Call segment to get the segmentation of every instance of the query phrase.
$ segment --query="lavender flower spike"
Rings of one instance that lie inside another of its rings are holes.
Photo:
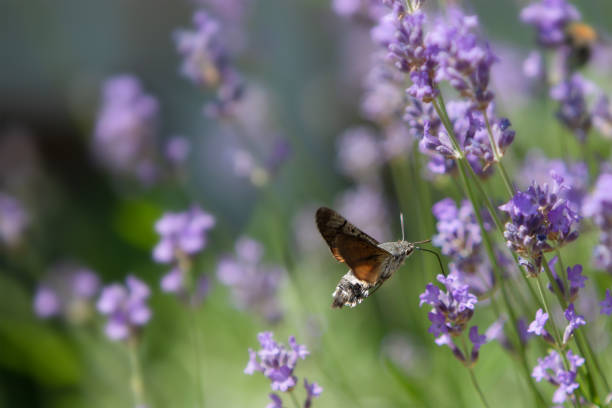
[[[541,308],[537,310],[535,320],[531,322],[527,331],[529,333],[533,333],[537,335],[543,335],[544,327],[548,319],[548,313],[545,313]]]
[[[567,344],[569,339],[577,327],[587,324],[585,318],[581,315],[576,315],[574,305],[572,302],[567,308],[564,314],[565,318],[567,319],[569,323],[564,332],[563,339],[563,344]]]
[[[150,295],[149,287],[143,282],[133,276],[129,275],[126,279],[126,287],[119,284],[113,284],[104,288],[101,294],[97,304],[98,311],[102,314],[108,316],[108,319],[105,330],[107,336],[112,340],[125,340],[131,336],[136,335],[139,328],[145,325],[151,319],[151,311],[146,303],[147,299]]]
[[[578,367],[584,365],[585,359],[575,354],[569,349],[566,355],[569,365],[569,370],[565,370],[562,359],[557,351],[551,350],[547,356],[543,358],[538,358],[538,363],[534,368],[532,372],[532,377],[539,382],[544,379],[558,387],[553,396],[553,402],[557,404],[561,404],[566,400],[567,396],[572,394],[580,385],[575,381]]]
[[[293,335],[289,339],[290,348],[288,348],[274,340],[272,332],[263,332],[258,334],[258,338],[261,348],[257,353],[249,348],[249,361],[244,371],[245,374],[251,375],[256,371],[262,372],[271,382],[271,387],[273,391],[280,391],[284,392],[292,390],[297,385],[297,377],[293,374],[299,359],[305,359],[309,353],[305,346],[297,344]]]
[[[156,232],[160,235],[160,241],[153,250],[153,258],[156,262],[163,263],[167,263],[171,262],[177,258],[177,252],[187,255],[193,255],[202,250],[206,245],[206,232],[215,225],[215,219],[211,214],[204,212],[201,208],[194,206],[188,211],[177,213],[166,213],[156,222],[155,227]]]
[[[19,244],[22,240],[23,235],[26,228],[29,223],[29,216],[19,201],[10,195],[0,192],[0,244],[5,244],[10,247],[13,247]]]

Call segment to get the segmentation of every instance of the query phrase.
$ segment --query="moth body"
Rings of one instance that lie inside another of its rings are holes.
[[[338,213],[326,207],[322,207],[317,210],[315,218],[319,230],[337,261],[345,263],[350,267],[349,271],[341,278],[332,295],[333,299],[332,307],[348,306],[353,307],[360,303],[399,269],[407,257],[411,255],[415,248],[414,243],[403,240],[381,243],[357,228]]]

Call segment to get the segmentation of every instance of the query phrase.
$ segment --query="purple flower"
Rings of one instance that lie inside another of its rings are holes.
[[[25,231],[30,221],[29,215],[18,200],[7,194],[0,192],[0,243],[4,244],[10,247],[17,246],[21,241]]]
[[[607,288],[604,300],[602,300],[599,304],[601,308],[600,310],[600,314],[604,314],[608,315],[612,314],[612,295],[609,288],[608,290]]]
[[[568,280],[570,284],[570,289],[584,288],[584,283],[588,278],[582,275],[583,268],[581,264],[577,264],[573,267],[567,267],[567,274]]]
[[[97,309],[102,314],[108,316],[108,320],[105,329],[106,335],[112,340],[124,340],[131,336],[136,335],[138,329],[146,324],[151,319],[151,311],[146,303],[147,299],[150,295],[149,287],[143,282],[131,275],[126,278],[126,286],[117,283],[104,287],[97,303]]]
[[[33,304],[35,314],[41,318],[48,318],[61,315],[69,321],[75,323],[80,323],[91,317],[92,306],[91,301],[98,292],[100,285],[99,277],[93,271],[77,265],[69,264],[61,264],[51,269],[48,277],[39,286],[34,297]]]
[[[283,408],[281,399],[277,394],[273,393],[272,392],[269,396],[272,402],[271,402],[265,407],[268,408]]]
[[[280,267],[261,263],[263,255],[263,248],[261,244],[251,239],[243,237],[236,242],[234,257],[226,256],[219,263],[217,269],[217,276],[219,281],[230,288],[233,301],[237,308],[243,310],[249,310],[261,315],[271,322],[280,320],[282,315],[277,296],[278,291],[286,272]]]
[[[553,403],[561,404],[566,400],[567,396],[572,394],[580,385],[575,381],[578,367],[584,365],[584,358],[574,354],[570,349],[566,355],[569,365],[569,370],[565,370],[562,359],[557,351],[551,350],[547,356],[543,358],[538,358],[538,363],[534,368],[532,372],[532,377],[539,382],[544,379],[558,387],[553,396]]]
[[[565,318],[569,323],[564,332],[563,339],[563,343],[566,344],[576,328],[586,324],[586,319],[585,321],[584,316],[578,315],[575,312],[573,303],[570,303],[568,307],[564,313]]]
[[[541,308],[536,311],[535,321],[531,322],[527,331],[529,333],[533,333],[536,335],[542,335],[545,330],[544,327],[548,319],[548,313],[545,313]]]
[[[114,172],[133,176],[143,182],[150,182],[154,176],[154,167],[153,158],[155,151],[157,128],[156,124],[159,110],[157,99],[143,92],[141,83],[136,77],[129,75],[118,75],[107,80],[104,85],[101,105],[94,130],[93,141],[93,147],[96,155],[102,164]]]
[[[432,206],[432,211],[437,220],[436,226],[438,231],[432,240],[433,245],[440,247],[443,254],[451,257],[452,261],[449,265],[451,272],[459,277],[464,283],[469,285],[470,291],[476,294],[486,293],[494,285],[494,275],[490,262],[481,254],[482,239],[480,229],[470,203],[465,199],[459,208],[452,199],[448,198],[440,201]],[[485,223],[485,229],[491,228],[489,223]],[[503,263],[504,259],[499,260]]]
[[[220,26],[219,22],[210,16],[204,11],[199,11],[194,14],[193,21],[195,28],[194,30],[181,30],[176,32],[175,37],[177,48],[183,59],[181,70],[182,74],[196,83],[206,86],[214,86],[218,85],[224,72],[227,67],[227,58],[226,51],[221,43]]]
[[[601,230],[599,245],[595,249],[593,256],[595,267],[609,271],[612,271],[612,172],[606,172],[600,175],[591,194],[585,199],[582,208],[582,212],[586,217],[590,217]]]
[[[356,127],[345,130],[339,139],[338,146],[338,153],[340,165],[344,173],[358,179],[366,178],[375,172],[371,171],[380,164],[382,160],[382,152],[376,134],[372,129],[365,127]]]
[[[310,383],[308,382],[306,378],[304,378],[304,386],[306,390],[307,394],[306,400],[304,404],[304,408],[310,408],[312,405],[312,399],[321,395],[323,388],[319,386],[316,382]]]
[[[426,303],[432,306],[432,310],[428,315],[432,324],[429,330],[436,337],[447,333],[453,336],[456,336],[462,333],[473,314],[474,306],[477,302],[477,298],[472,294],[468,292],[468,286],[460,282],[457,276],[453,274],[446,276],[439,274],[436,279],[445,285],[447,291],[442,291],[432,284],[428,284],[424,293],[420,295],[420,306]]]
[[[600,95],[594,105],[592,112],[592,123],[595,128],[604,136],[609,139],[612,138],[612,106],[608,97],[604,95]]]
[[[560,247],[574,240],[578,237],[577,225],[580,217],[561,196],[560,192],[567,189],[561,177],[556,175],[554,179],[555,183],[551,189],[547,183],[541,186],[534,182],[525,192],[519,192],[507,203],[499,207],[503,211],[509,214],[511,220],[505,224],[504,234],[508,247],[520,256],[522,264],[526,266],[530,274],[536,275],[540,272],[544,253]]]
[[[273,391],[280,391],[285,392],[294,388],[297,383],[297,378],[293,373],[299,359],[304,359],[309,354],[305,347],[297,344],[293,338],[293,347],[287,348],[273,340],[273,332],[264,332],[257,334],[261,349],[256,352],[249,348],[249,361],[244,371],[245,374],[251,375],[256,371],[262,372],[271,382],[271,387]],[[289,342],[292,343],[291,337]]]
[[[561,197],[566,199],[574,211],[579,211],[587,191],[589,178],[587,165],[583,162],[568,163],[560,159],[545,158],[540,151],[534,150],[528,153],[518,179],[518,183],[521,188],[527,188],[532,180],[538,184],[553,183],[554,177],[561,176],[567,188],[560,191],[559,193]]]
[[[181,255],[193,255],[203,250],[207,242],[205,233],[215,225],[215,218],[211,215],[194,206],[190,210],[179,213],[166,213],[156,222],[155,227],[156,232],[160,235],[160,241],[155,247],[153,251],[153,258],[156,262],[163,263],[169,263],[177,260]]]
[[[540,79],[544,77],[544,71],[543,58],[541,53],[537,51],[531,51],[528,56],[525,60],[523,64],[523,73],[527,78],[534,79]]]
[[[586,95],[595,92],[595,86],[591,83],[585,80],[580,74],[577,73],[569,78],[562,81],[550,90],[550,95],[553,100],[559,101],[559,107],[556,115],[559,120],[570,130],[575,134],[579,141],[584,142],[592,124],[591,115],[587,108]]]
[[[469,338],[473,345],[471,356],[471,360],[472,364],[477,362],[479,354],[479,350],[481,346],[485,344],[488,340],[486,334],[480,335],[478,333],[478,326],[471,326],[469,333]]]
[[[565,33],[568,23],[581,19],[580,14],[576,8],[564,0],[541,0],[540,2],[534,3],[524,8],[521,12],[520,17],[522,21],[535,27],[538,35],[538,41],[542,46],[552,47],[561,45],[565,39]]]
[[[34,310],[37,316],[41,318],[47,318],[55,316],[59,313],[61,309],[61,305],[60,300],[55,291],[47,287],[42,286],[38,288],[34,298]]]
[[[167,141],[165,149],[165,156],[169,162],[175,165],[182,164],[187,158],[189,154],[190,148],[190,143],[188,139],[184,137],[180,136],[174,136]]]

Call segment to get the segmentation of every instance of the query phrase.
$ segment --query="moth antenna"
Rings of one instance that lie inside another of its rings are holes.
[[[414,248],[418,250],[419,250],[431,253],[435,255],[437,259],[441,270],[444,276],[447,276],[447,274],[444,268],[439,254],[435,251],[424,248],[419,247],[415,246]]]
[[[403,213],[400,212],[400,219],[402,234],[402,241],[406,240],[405,239],[405,235],[404,220]]]

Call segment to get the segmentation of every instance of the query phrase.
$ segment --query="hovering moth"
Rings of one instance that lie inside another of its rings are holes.
[[[344,306],[353,307],[360,303],[390,277],[416,249],[421,249],[414,245],[430,242],[430,240],[411,243],[403,239],[398,241],[381,243],[362,231],[332,209],[326,207],[322,207],[317,210],[315,218],[318,229],[328,245],[334,257],[340,262],[346,263],[350,269],[340,280],[332,295],[333,299],[332,307],[337,308]]]

